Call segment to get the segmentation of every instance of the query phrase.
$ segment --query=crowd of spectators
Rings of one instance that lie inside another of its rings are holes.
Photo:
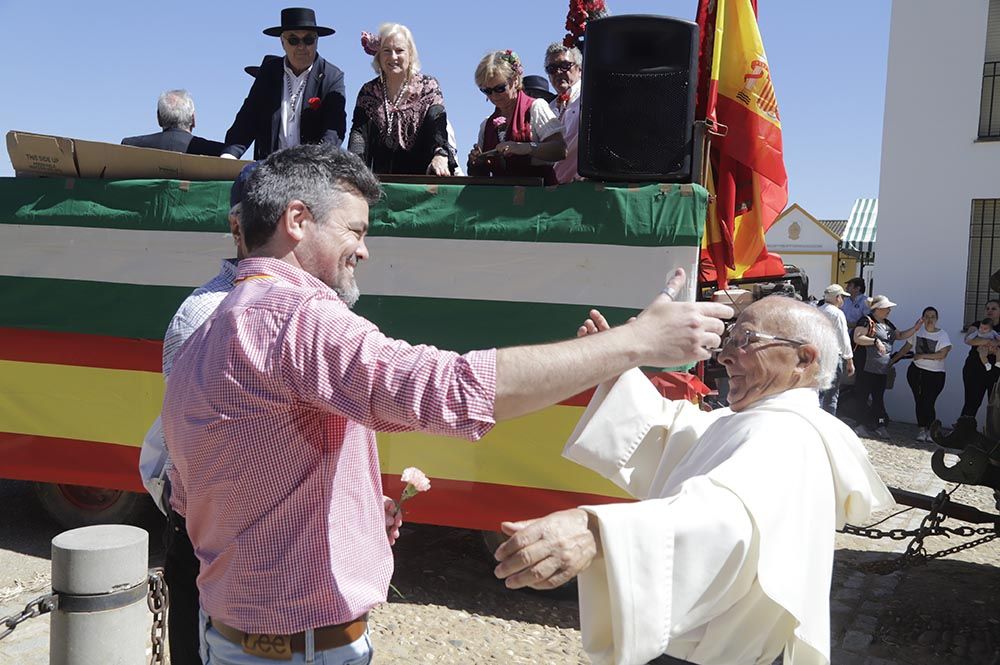
[[[885,390],[893,388],[897,363],[910,361],[906,371],[906,381],[913,395],[915,419],[918,426],[917,441],[929,442],[931,425],[938,420],[936,403],[946,384],[945,361],[952,349],[953,343],[947,331],[939,327],[939,313],[934,306],[925,307],[916,322],[909,329],[899,330],[888,317],[896,304],[885,295],[865,296],[866,286],[862,278],[851,278],[844,288],[836,284],[825,289],[823,302],[818,305],[837,330],[842,364],[832,388],[820,394],[823,408],[853,425],[860,436],[887,438],[886,422],[890,419],[884,404]],[[956,427],[971,430],[977,429],[976,416],[984,401],[990,397],[1000,374],[996,359],[1000,348],[1000,300],[990,299],[985,305],[982,318],[969,323],[962,332],[962,340],[969,348],[962,374],[964,402]],[[895,350],[895,342],[905,342]]]
[[[415,39],[406,25],[385,22],[376,33],[362,33],[361,43],[377,75],[359,88],[349,133],[346,115],[346,86],[344,72],[318,54],[319,39],[335,33],[332,28],[318,25],[312,9],[292,8],[281,11],[281,24],[262,31],[279,39],[285,56],[265,55],[259,66],[245,68],[255,79],[222,142],[194,136],[195,110],[193,98],[184,90],[171,90],[161,94],[156,111],[161,132],[122,139],[125,145],[238,159],[253,145],[253,158],[260,161],[277,150],[302,144],[323,144],[340,147],[347,138],[347,147],[377,174],[446,176],[463,175],[453,130],[447,116],[444,95],[436,78],[422,71]],[[576,163],[582,54],[578,48],[554,41],[544,53],[546,77],[525,74],[520,56],[509,49],[488,52],[475,69],[474,82],[495,109],[482,123],[466,164],[469,175],[492,177],[537,177],[550,185],[578,180]]]

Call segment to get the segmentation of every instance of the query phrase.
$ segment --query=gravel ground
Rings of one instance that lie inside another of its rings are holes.
[[[481,663],[569,665],[588,662],[581,648],[575,590],[571,588],[548,593],[507,591],[492,575],[492,565],[478,532],[421,525],[407,525],[396,549],[397,568],[389,601],[372,613],[371,623],[377,663],[434,663],[462,665]],[[834,574],[831,633],[834,665],[903,665],[1000,664],[1000,540],[888,575],[880,569],[896,559],[907,543],[838,535]],[[0,482],[0,615],[38,595],[46,583],[48,539],[59,530],[39,517],[39,510],[23,483]],[[929,464],[932,445],[915,443],[913,426],[891,424],[889,441],[864,440],[873,461],[888,485],[932,495],[949,485],[933,477]],[[45,664],[46,618],[20,627],[10,640],[0,643],[0,663]],[[993,494],[984,488],[962,487],[953,494],[954,500],[995,513]],[[888,520],[881,528],[913,528],[925,513],[914,510]],[[930,553],[956,544],[956,539],[930,538],[925,545]],[[4,660],[8,649],[20,648],[20,657]],[[159,552],[152,552],[151,564],[157,563]],[[957,526],[965,524],[949,519],[946,524]]]

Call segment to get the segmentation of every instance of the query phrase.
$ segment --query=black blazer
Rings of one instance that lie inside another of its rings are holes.
[[[284,82],[284,58],[263,59],[258,74],[243,104],[225,137],[223,152],[240,158],[253,141],[255,160],[263,159],[276,150],[281,126],[281,105]],[[300,143],[322,143],[340,147],[346,131],[346,107],[344,75],[340,69],[317,55],[302,94],[300,122]],[[312,98],[320,98],[319,108],[313,109],[309,103]]]
[[[164,130],[158,133],[125,138],[121,141],[122,145],[150,148],[197,155],[219,156],[225,144],[198,137],[187,131],[175,128]]]

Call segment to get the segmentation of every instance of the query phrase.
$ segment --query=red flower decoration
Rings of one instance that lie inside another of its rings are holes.
[[[319,110],[321,106],[321,99],[318,97],[313,97],[308,99],[308,103],[311,110]]]

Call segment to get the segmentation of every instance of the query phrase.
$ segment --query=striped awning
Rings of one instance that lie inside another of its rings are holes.
[[[878,198],[859,198],[855,202],[842,237],[843,242],[857,251],[864,253],[871,253],[875,252],[876,230],[876,225],[878,210]]]

